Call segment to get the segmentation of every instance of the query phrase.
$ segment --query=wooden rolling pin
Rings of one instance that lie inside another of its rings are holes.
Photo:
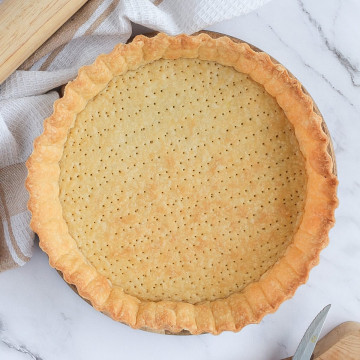
[[[36,50],[88,0],[4,0],[0,5],[0,84],[15,70]]]
[[[332,330],[319,341],[316,346],[311,360],[360,360],[360,322],[345,322]],[[283,360],[291,360],[291,357]]]

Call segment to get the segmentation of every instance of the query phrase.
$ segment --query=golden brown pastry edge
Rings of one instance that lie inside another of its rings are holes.
[[[334,211],[338,203],[336,195],[337,179],[332,173],[333,163],[327,151],[329,139],[321,128],[322,118],[315,113],[311,98],[303,92],[301,84],[289,74],[283,66],[273,62],[266,53],[253,51],[246,43],[235,43],[226,37],[214,39],[205,34],[194,36],[180,35],[175,37],[159,34],[152,38],[138,36],[128,45],[118,44],[111,53],[99,56],[92,65],[80,68],[76,79],[66,86],[64,97],[54,102],[54,113],[44,121],[44,132],[34,141],[34,150],[27,162],[28,174],[26,185],[30,195],[28,207],[32,214],[31,227],[39,236],[41,248],[48,254],[50,265],[61,271],[66,281],[75,284],[80,295],[91,302],[96,309],[134,328],[144,328],[156,330],[166,330],[177,333],[185,329],[193,334],[208,333],[218,334],[225,330],[238,331],[246,325],[259,322],[266,314],[274,312],[284,300],[292,297],[298,287],[306,282],[311,268],[319,263],[319,253],[328,243],[328,233],[334,222]],[[59,164],[69,129],[73,126],[77,114],[84,109],[88,101],[101,91],[113,77],[161,58],[176,59],[182,57],[214,61],[250,75],[252,79],[263,85],[277,101],[294,127],[301,151],[304,157],[307,174],[307,194],[303,218],[292,244],[288,248],[284,256],[256,282],[249,285],[241,292],[233,294],[227,298],[199,304],[166,301],[154,302],[142,301],[125,293],[120,287],[114,286],[94,269],[78,249],[75,241],[70,235],[63,217],[59,197]]]

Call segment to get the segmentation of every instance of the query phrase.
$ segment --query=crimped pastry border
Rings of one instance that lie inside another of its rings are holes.
[[[125,323],[134,328],[143,328],[155,330],[165,330],[176,333],[186,330],[192,334],[209,333],[218,334],[225,330],[238,331],[246,325],[259,322],[266,314],[274,312],[284,300],[292,297],[298,286],[306,282],[310,269],[319,262],[319,253],[328,243],[328,233],[334,222],[334,211],[338,203],[336,195],[337,179],[332,173],[333,162],[327,151],[329,139],[321,128],[322,118],[314,112],[312,99],[304,93],[299,82],[288,74],[282,65],[274,63],[266,53],[253,51],[246,43],[236,43],[226,37],[214,39],[205,34],[194,36],[180,35],[175,37],[159,34],[154,37],[137,36],[129,45],[118,44],[111,53],[99,56],[92,65],[80,68],[76,79],[66,86],[64,96],[55,102],[53,114],[44,121],[44,132],[34,141],[34,150],[27,162],[28,176],[26,183],[30,196],[28,207],[32,214],[31,227],[39,235],[41,248],[48,254],[50,265],[62,272],[65,280],[75,285],[80,295],[89,300],[96,309],[109,315],[115,320]],[[142,301],[125,293],[120,287],[114,286],[103,276],[99,274],[78,249],[75,241],[68,232],[58,195],[59,191],[59,164],[69,129],[73,126],[77,114],[84,109],[88,101],[101,91],[113,77],[161,58],[176,59],[182,57],[214,61],[250,75],[252,79],[263,85],[269,94],[276,98],[278,103],[293,126],[304,158],[308,177],[306,202],[302,221],[292,243],[282,258],[256,282],[249,285],[241,292],[232,294],[227,298],[199,304],[165,301],[156,302]]]

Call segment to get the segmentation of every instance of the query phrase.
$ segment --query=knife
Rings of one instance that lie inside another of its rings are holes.
[[[293,360],[310,360],[312,356],[315,346],[318,340],[326,318],[331,306],[331,303],[321,310],[318,314],[314,319],[306,331],[298,346],[296,351],[292,359]]]

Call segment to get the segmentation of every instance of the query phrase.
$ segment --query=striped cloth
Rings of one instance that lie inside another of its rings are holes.
[[[29,227],[30,214],[26,207],[28,196],[24,184],[27,173],[25,162],[31,152],[34,138],[41,134],[43,119],[51,115],[53,102],[60,96],[56,89],[75,77],[79,67],[92,63],[98,54],[110,52],[117,43],[127,41],[131,35],[131,21],[157,31],[161,31],[173,35],[181,33],[193,33],[217,22],[247,13],[269,1],[270,0],[241,0],[235,1],[217,0],[90,0],[8,78],[0,87],[0,240],[0,271],[23,265],[31,258],[34,235]]]

